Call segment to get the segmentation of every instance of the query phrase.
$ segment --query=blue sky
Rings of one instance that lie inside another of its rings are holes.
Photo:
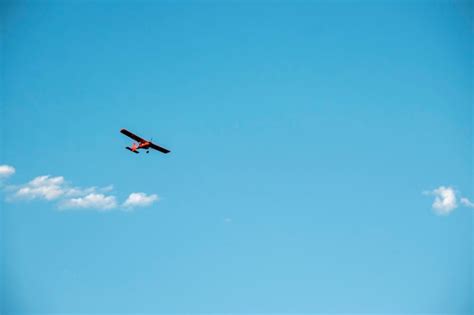
[[[3,181],[1,208],[1,309],[4,314],[62,313],[432,313],[472,314],[472,256],[473,252],[472,209],[460,206],[448,215],[438,215],[432,210],[433,196],[422,193],[441,186],[450,187],[460,196],[473,199],[472,174],[473,24],[472,3],[455,1],[369,2],[161,2],[42,2],[2,3],[2,87],[0,164],[13,166],[17,172]],[[11,196],[37,176],[63,177],[62,190],[92,188],[96,194],[115,197],[116,204],[106,211],[85,207],[74,209],[61,207],[64,198],[23,200]],[[124,127],[171,149],[171,154],[134,155],[123,148],[131,142],[118,132]],[[146,207],[125,209],[121,206],[131,192],[160,198]]]

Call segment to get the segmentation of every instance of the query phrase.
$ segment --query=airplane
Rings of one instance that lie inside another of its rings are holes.
[[[170,151],[151,142],[152,141],[145,140],[141,138],[129,131],[125,129],[121,129],[120,132],[125,135],[138,142],[139,143],[133,143],[131,147],[127,147],[125,148],[137,154],[139,153],[138,149],[145,149],[147,154],[148,152],[149,154],[149,149],[151,148],[159,151],[165,154],[169,153]]]

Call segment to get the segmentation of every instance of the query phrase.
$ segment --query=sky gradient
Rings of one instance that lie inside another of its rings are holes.
[[[2,3],[1,62],[0,163],[14,166],[17,172],[5,181],[5,185],[22,185],[41,175],[61,176],[77,187],[113,187],[113,194],[121,204],[132,191],[158,195],[160,200],[148,207],[126,211],[118,207],[106,212],[89,209],[65,210],[46,200],[8,201],[6,190],[1,195],[1,314],[70,313],[429,313],[473,314],[473,250],[472,209],[460,207],[447,216],[436,215],[431,208],[433,197],[422,194],[442,185],[453,187],[472,200],[473,9],[472,2],[447,1],[309,2],[126,2],[89,1],[21,2]],[[134,155],[123,148],[131,142],[118,131],[124,127],[173,151],[168,155],[156,153]]]

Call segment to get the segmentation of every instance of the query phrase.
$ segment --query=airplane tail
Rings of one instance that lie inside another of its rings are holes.
[[[130,150],[130,151],[135,153],[137,154],[140,153],[136,150],[131,149],[133,148],[127,147],[125,148],[129,150]]]

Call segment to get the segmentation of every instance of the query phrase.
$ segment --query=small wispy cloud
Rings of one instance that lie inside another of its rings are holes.
[[[465,206],[470,208],[474,208],[474,203],[472,202],[467,198],[461,198],[460,200],[461,204]]]
[[[468,198],[462,197],[459,198],[459,192],[452,187],[448,186],[439,186],[439,187],[430,191],[425,191],[424,194],[434,196],[434,199],[432,204],[432,208],[434,212],[440,215],[448,215],[461,205],[467,207],[474,208],[474,203],[469,200]]]
[[[432,204],[432,208],[437,214],[444,215],[450,214],[452,211],[458,207],[456,194],[455,190],[451,187],[441,186],[429,192],[436,197],[435,198]]]
[[[159,200],[158,196],[155,194],[148,195],[144,193],[138,192],[134,192],[136,193],[131,193],[123,204],[123,207],[129,209],[137,207],[142,207],[149,206],[155,202]]]
[[[0,165],[0,180],[3,179],[5,179],[13,175],[16,171],[14,167],[9,165]]]
[[[25,184],[19,185],[7,185],[0,188],[6,195],[6,201],[13,202],[27,200],[42,200],[55,203],[59,209],[63,210],[82,209],[90,209],[102,211],[115,209],[130,210],[136,207],[145,207],[150,205],[159,200],[158,195],[154,194],[148,195],[141,192],[135,192],[130,194],[123,204],[118,203],[116,196],[113,193],[114,187],[111,185],[104,187],[90,186],[92,187],[78,187],[73,185],[62,176],[43,175],[34,178]],[[0,178],[5,178],[15,173],[15,169],[11,166],[5,165],[0,165]]]
[[[59,205],[60,209],[90,209],[105,210],[109,210],[113,209],[117,207],[117,202],[115,196],[107,196],[103,194],[94,193],[90,193],[83,197],[73,198],[62,201]]]

